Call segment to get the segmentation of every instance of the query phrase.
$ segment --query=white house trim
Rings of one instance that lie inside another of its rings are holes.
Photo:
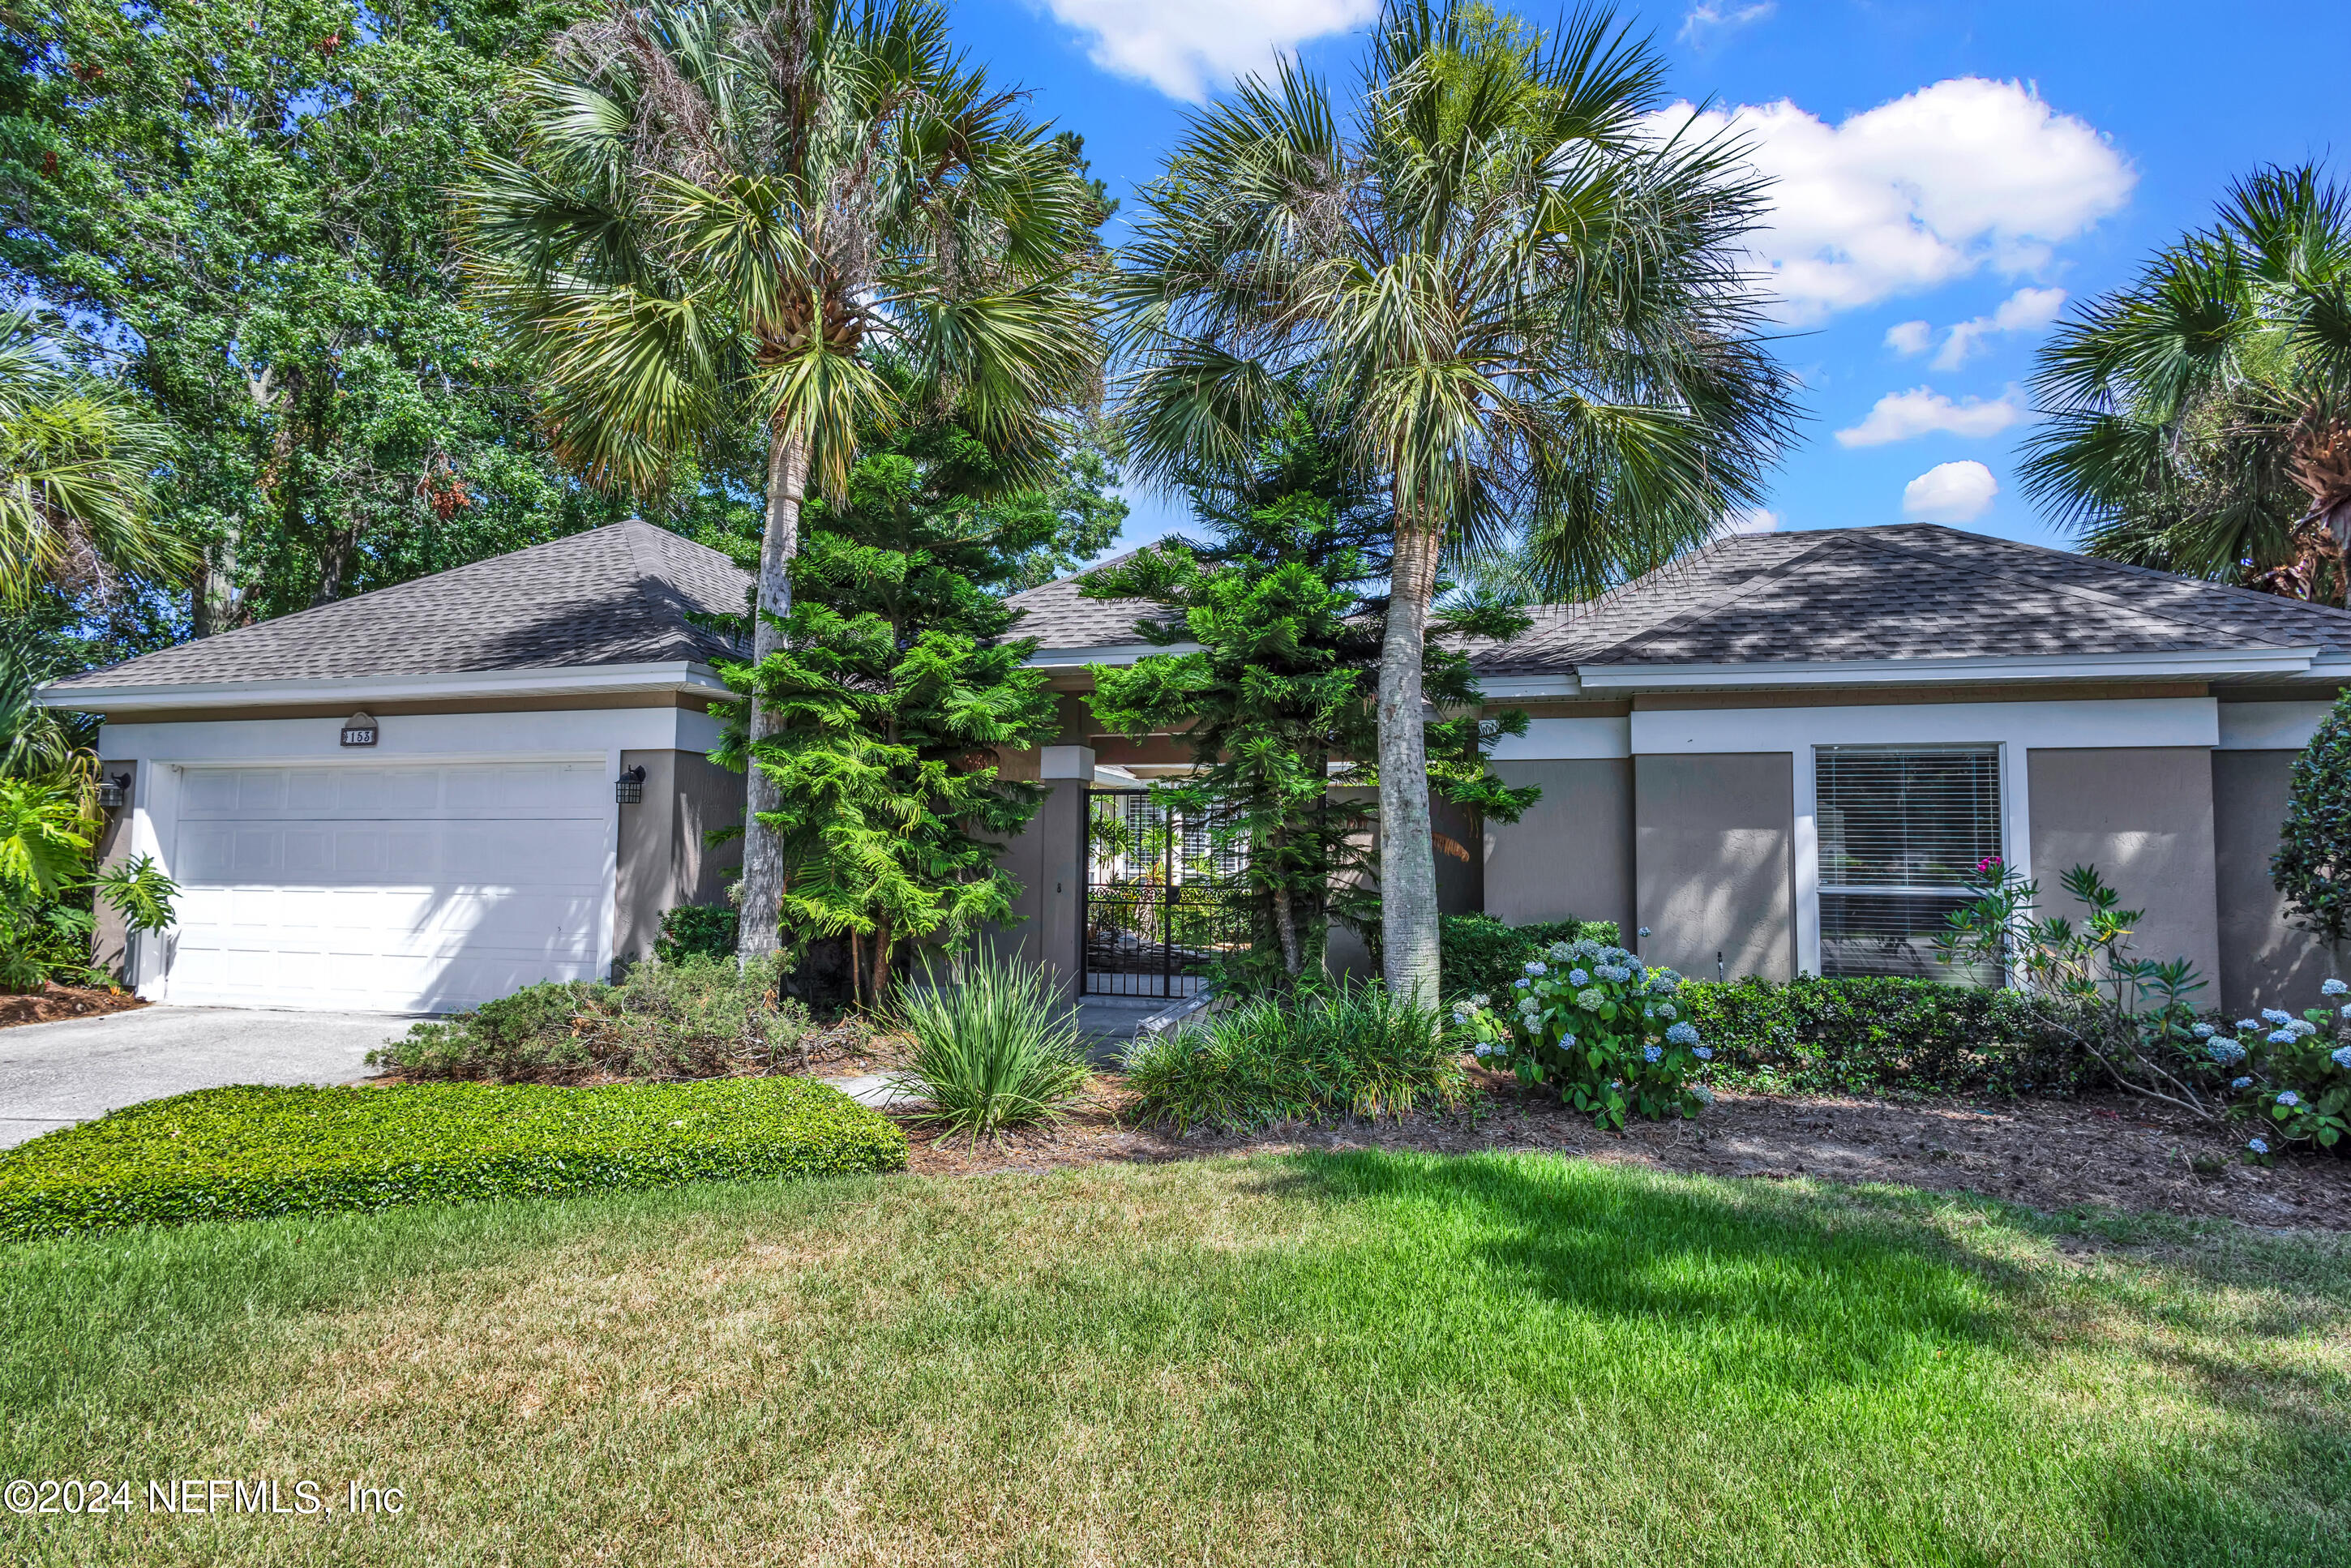
[[[571,666],[437,674],[363,676],[324,680],[256,680],[37,688],[33,698],[37,706],[89,712],[146,709],[229,709],[272,706],[345,704],[359,707],[370,703],[678,691],[719,697],[734,696],[710,666],[687,661],[617,665]]]
[[[168,764],[246,763],[259,766],[325,759],[423,762],[496,756],[509,761],[608,754],[627,750],[709,751],[717,744],[722,722],[707,714],[673,706],[392,716],[380,719],[379,744],[367,749],[341,747],[338,718],[235,719],[108,723],[101,730],[99,751],[108,761],[134,760]]]
[[[1156,654],[1182,654],[1199,652],[1199,644],[1185,642],[1164,646],[1139,643],[1066,648],[1041,648],[1023,662],[1028,667],[1054,669],[1081,667],[1092,664],[1127,665]]]
[[[1734,664],[1585,664],[1578,668],[1584,690],[1727,688],[1818,685],[1906,685],[2014,680],[2178,678],[2257,674],[2294,675],[2309,674],[2320,649],[2314,647],[2235,651],[2200,650],[2131,654],[1833,661],[1761,661]]]
[[[1525,736],[1500,737],[1490,754],[1495,760],[1578,759],[1623,758],[1632,755],[1632,721],[1629,716],[1531,719]]]
[[[2219,711],[2219,748],[2232,750],[2299,750],[2306,746],[2335,705],[2329,701],[2220,702]]]

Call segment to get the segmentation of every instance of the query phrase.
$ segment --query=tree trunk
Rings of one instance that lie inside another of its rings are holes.
[[[1426,622],[1435,582],[1440,536],[1434,530],[1398,515],[1379,684],[1378,707],[1380,868],[1384,973],[1390,993],[1399,999],[1434,1008],[1437,1000],[1438,918],[1424,716],[1423,663]]]
[[[348,527],[327,531],[320,539],[318,549],[319,570],[318,584],[311,604],[315,608],[334,602],[341,598],[344,582],[355,549],[360,525],[354,520]]]
[[[760,662],[782,649],[786,638],[781,621],[791,610],[789,564],[797,552],[799,515],[808,468],[807,443],[801,434],[771,432],[765,526],[754,632],[754,659]],[[747,811],[738,931],[738,961],[744,966],[778,953],[785,873],[778,835],[760,818],[780,808],[778,789],[753,758],[747,767]],[[747,729],[753,747],[775,730],[773,715],[753,695]]]
[[[201,639],[225,630],[233,623],[236,607],[235,579],[238,548],[241,541],[241,517],[232,516],[225,520],[220,539],[204,552],[204,575],[194,592],[192,616],[193,635]]]
[[[1269,836],[1268,848],[1275,868],[1275,877],[1271,890],[1275,924],[1285,971],[1294,985],[1302,974],[1302,958],[1291,890],[1286,869],[1281,864],[1281,852],[1284,847],[1283,836],[1278,832]]]
[[[893,946],[892,923],[885,915],[878,920],[872,939],[873,949],[871,983],[868,989],[869,1008],[878,1010],[889,977]]]

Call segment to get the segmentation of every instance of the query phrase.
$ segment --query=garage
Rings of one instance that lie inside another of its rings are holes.
[[[186,767],[181,779],[175,863],[183,891],[165,999],[204,1005],[329,1006],[401,1011],[444,1011],[490,999],[535,980],[597,978],[608,915],[613,808],[602,757],[528,762],[389,766]]]

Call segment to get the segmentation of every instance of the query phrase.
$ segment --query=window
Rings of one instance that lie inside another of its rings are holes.
[[[1821,972],[1827,976],[1893,975],[1996,983],[1997,977],[1944,966],[1934,957],[1933,940],[1949,914],[1967,903],[1963,890],[1985,858],[2002,854],[1999,751],[1990,747],[1901,750],[1865,747],[1821,747],[1815,752],[1820,878]]]

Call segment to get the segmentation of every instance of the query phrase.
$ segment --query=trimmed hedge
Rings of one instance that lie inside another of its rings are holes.
[[[1705,1078],[1711,1082],[1815,1092],[1902,1090],[1946,1092],[2064,1094],[2104,1082],[2105,1072],[2086,1051],[2047,1021],[2051,1011],[2088,1033],[2101,1027],[2101,1009],[2085,1002],[1902,977],[1802,978],[1780,985],[1750,977],[1738,982],[1687,982],[1679,995],[1687,1017],[1718,1054]]]
[[[0,1153],[0,1239],[18,1240],[145,1224],[374,1209],[416,1203],[555,1197],[715,1179],[807,1177],[904,1169],[906,1138],[895,1124],[831,1087],[795,1078],[742,1078],[664,1085],[615,1085],[589,1088],[441,1082],[379,1088],[239,1087],[208,1090],[139,1104]]]
[[[1553,943],[1588,939],[1610,946],[1620,945],[1621,934],[1615,922],[1569,919],[1514,926],[1481,913],[1440,917],[1439,994],[1447,1001],[1481,991],[1499,998],[1522,972],[1522,966]]]
[[[739,917],[737,910],[726,905],[676,905],[663,914],[653,952],[661,962],[674,964],[693,956],[729,960],[737,953]]]

